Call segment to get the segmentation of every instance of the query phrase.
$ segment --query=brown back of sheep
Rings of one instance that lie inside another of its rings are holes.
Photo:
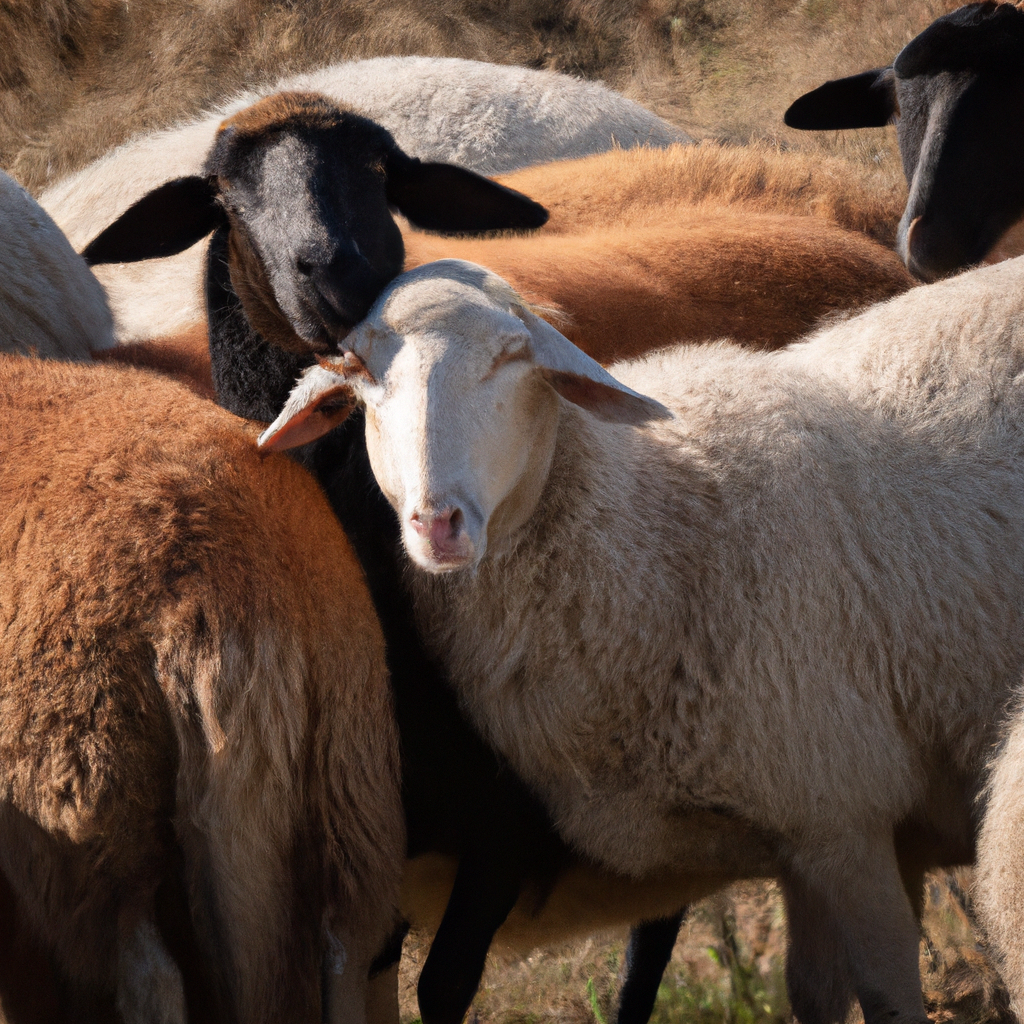
[[[395,739],[380,631],[354,555],[314,482],[286,460],[261,460],[243,423],[171,383],[133,370],[71,366],[8,358],[0,360],[0,622],[0,812],[5,823],[0,861],[28,927],[74,981],[101,992],[114,989],[118,943],[149,908],[176,841],[184,851],[191,906],[201,943],[236,1018],[254,1022],[317,1012],[324,926],[343,934],[354,973],[374,956],[392,924],[403,845]]]
[[[534,198],[549,210],[550,218],[541,233],[564,234],[607,226],[662,227],[693,217],[699,210],[727,206],[754,212],[813,216],[865,234],[891,249],[895,245],[896,230],[905,202],[905,186],[880,179],[880,175],[851,162],[819,155],[779,151],[765,145],[725,146],[706,141],[698,146],[615,150],[575,160],[527,168],[499,177],[501,182]]]
[[[454,257],[483,265],[503,277],[572,341],[603,364],[631,357],[680,341],[700,342],[725,337],[756,347],[775,348],[800,338],[823,316],[850,310],[900,294],[915,283],[895,253],[858,232],[848,231],[818,217],[773,215],[732,208],[693,208],[677,211],[673,220],[663,226],[614,224],[575,234],[485,239],[440,238],[405,231],[406,270],[435,259]]]

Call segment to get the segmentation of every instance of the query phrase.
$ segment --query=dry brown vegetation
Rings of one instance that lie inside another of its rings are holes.
[[[898,175],[891,130],[813,136],[784,130],[780,115],[795,96],[823,79],[887,63],[904,41],[956,3],[951,0],[144,0],[4,0],[0,7],[0,164],[36,190],[135,133],[169,125],[242,88],[336,60],[385,54],[450,55],[552,68],[606,81],[699,136],[735,142],[758,139],[877,163],[881,174]]]

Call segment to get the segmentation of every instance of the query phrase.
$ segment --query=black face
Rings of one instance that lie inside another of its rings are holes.
[[[877,125],[886,90],[889,116],[897,117],[899,146],[910,193],[898,236],[898,249],[912,272],[929,281],[982,260],[1003,233],[1024,216],[1024,13],[1009,4],[972,3],[938,20],[903,48],[891,67],[826,85],[801,98],[787,111],[786,122],[794,127],[834,128]]]
[[[297,336],[316,350],[329,349],[363,317],[383,287],[402,269],[404,254],[401,235],[390,213],[386,191],[386,166],[393,144],[389,135],[372,122],[353,116],[343,130],[302,126],[274,133],[228,149],[216,173],[222,184],[221,199],[231,224],[261,266],[277,304]],[[253,274],[254,268],[247,261],[241,273]]]
[[[88,245],[83,254],[90,263],[142,260],[180,252],[216,228],[227,227],[231,282],[254,328],[266,341],[294,352],[320,352],[331,349],[363,317],[383,287],[402,270],[404,255],[401,235],[390,210],[395,207],[415,225],[435,231],[465,233],[540,227],[548,213],[527,197],[472,172],[444,163],[423,163],[403,153],[384,128],[316,94],[288,93],[271,96],[233,116],[221,127],[202,175],[168,182],[139,201]]]
[[[975,4],[938,20],[904,49],[894,61],[897,101],[900,109],[899,144],[910,191],[898,238],[898,247],[910,270],[928,281],[981,261],[1006,230],[1024,215],[1024,13],[1009,5]]]

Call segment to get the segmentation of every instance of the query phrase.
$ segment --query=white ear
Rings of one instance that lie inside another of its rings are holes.
[[[535,361],[544,376],[563,397],[605,421],[638,424],[651,420],[672,418],[670,411],[658,402],[631,389],[619,382],[600,365],[544,320],[523,307],[516,304],[511,311],[529,328]]]
[[[283,451],[315,440],[345,420],[355,405],[355,397],[343,376],[320,364],[316,364],[306,369],[293,388],[282,411],[274,421],[259,437],[258,446],[263,450]]]

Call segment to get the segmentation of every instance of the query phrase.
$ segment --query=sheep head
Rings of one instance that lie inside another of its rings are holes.
[[[388,286],[365,319],[345,340],[346,356],[323,359],[304,374],[281,414],[259,440],[264,448],[280,449],[311,440],[310,416],[325,403],[324,430],[335,424],[328,411],[346,403],[349,392],[366,407],[367,443],[371,464],[381,488],[400,517],[405,545],[415,563],[438,573],[479,563],[489,545],[509,537],[532,515],[547,480],[560,416],[559,396],[607,421],[636,423],[669,415],[661,405],[625,387],[531,310],[507,283],[483,268],[459,260],[442,260],[407,271]]]
[[[1024,10],[1010,3],[972,3],[940,18],[912,40],[899,52],[891,66],[827,83],[794,101],[784,116],[789,127],[820,130],[880,126],[896,119],[900,151],[910,192],[898,233],[897,248],[911,272],[930,281],[985,259],[1024,216],[1024,135],[1019,126],[1024,114]]]
[[[252,325],[264,339],[294,353],[329,352],[363,316],[383,287],[402,269],[404,254],[401,234],[390,212],[394,207],[420,227],[462,233],[537,227],[547,219],[546,210],[523,195],[453,165],[423,163],[405,154],[383,127],[316,94],[282,93],[264,99],[222,122],[202,174],[168,182],[141,199],[88,245],[83,253],[90,263],[124,262],[170,255],[187,248],[215,229],[227,231],[230,279]]]

